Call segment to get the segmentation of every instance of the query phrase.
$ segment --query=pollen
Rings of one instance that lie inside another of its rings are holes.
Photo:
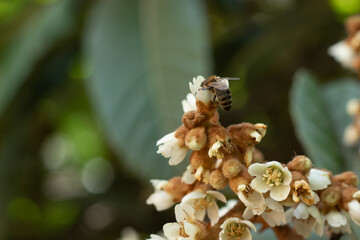
[[[239,240],[244,236],[246,228],[247,227],[242,224],[236,223],[237,222],[232,222],[226,226],[225,233],[227,235],[228,239],[235,240]]]
[[[263,181],[267,184],[272,187],[275,186],[279,186],[283,181],[284,180],[283,173],[281,170],[275,167],[271,166],[266,169],[263,175]]]
[[[193,205],[196,211],[197,210],[202,210],[207,208],[208,203],[206,199],[204,198],[200,198],[202,199],[196,199],[193,204]]]

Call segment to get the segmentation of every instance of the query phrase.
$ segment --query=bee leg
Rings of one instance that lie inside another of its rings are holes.
[[[199,88],[199,90],[209,90],[213,87],[201,87],[203,88]]]

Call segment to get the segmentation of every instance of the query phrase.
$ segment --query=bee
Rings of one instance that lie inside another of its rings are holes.
[[[214,97],[214,101],[217,100],[217,101],[223,110],[228,111],[231,109],[232,99],[231,93],[229,88],[229,84],[228,80],[239,80],[239,78],[233,78],[221,77],[214,75],[212,75],[203,81],[200,86],[202,87],[198,90],[208,90],[212,91],[215,95]]]

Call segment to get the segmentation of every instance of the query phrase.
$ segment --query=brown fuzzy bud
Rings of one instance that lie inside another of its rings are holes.
[[[310,170],[312,166],[312,163],[310,159],[305,156],[301,155],[300,156],[296,156],[293,160],[288,163],[287,166],[290,171],[298,171],[306,175]]]
[[[239,191],[239,186],[243,185],[247,185],[252,181],[250,180],[249,182],[249,179],[241,175],[239,175],[235,177],[230,179],[229,181],[229,185],[232,191],[236,193]]]
[[[188,148],[192,150],[199,150],[203,149],[206,145],[207,141],[207,137],[206,132],[204,127],[196,127],[198,128],[194,128],[189,131],[185,138],[185,143]]]
[[[291,184],[292,186],[294,182],[303,180],[307,182],[308,182],[308,180],[301,172],[297,171],[291,171],[292,176],[292,180]]]
[[[217,109],[218,104],[215,102],[210,101],[208,104],[206,104],[200,101],[196,101],[196,104],[198,112],[203,114],[209,119],[213,116]]]
[[[219,120],[219,116],[218,112],[215,112],[213,116],[211,117],[210,122],[211,124],[216,125],[220,125]]]
[[[253,146],[256,144],[260,143],[260,142],[262,138],[262,134],[265,134],[263,127],[260,128],[250,123],[240,123],[242,124],[232,125],[227,128],[227,129],[231,136],[235,144],[241,148],[248,148]]]
[[[325,205],[329,207],[333,207],[337,205],[340,201],[341,195],[340,188],[338,187],[333,186],[326,188],[321,194],[321,199]]]
[[[223,164],[222,171],[223,175],[227,178],[232,178],[236,176],[241,173],[242,168],[242,164],[236,159],[230,159],[224,162],[226,163]]]
[[[177,129],[175,133],[175,137],[178,141],[178,145],[181,147],[185,147],[185,137],[189,131],[183,124],[182,126],[181,126]]]
[[[266,133],[267,127],[265,124],[261,123],[257,123],[253,126],[255,126],[255,130],[263,137],[265,137]]]
[[[201,113],[194,111],[187,111],[189,112],[184,113],[182,120],[184,125],[188,128],[190,129],[194,128],[198,126],[204,125],[207,119],[207,116]]]
[[[214,188],[218,190],[222,189],[226,187],[228,183],[228,179],[224,176],[221,170],[215,170],[211,172],[210,177],[210,185]]]
[[[341,199],[343,204],[345,204],[353,200],[354,200],[353,194],[354,195],[358,190],[358,189],[354,187],[347,187],[349,188],[342,189],[341,194],[342,199]]]
[[[191,185],[186,184],[182,182],[181,177],[175,177],[171,179],[170,179],[164,188],[164,190],[168,193],[173,196],[174,202],[180,202],[185,195],[192,190],[193,186]]]
[[[206,148],[198,151],[195,151],[191,154],[190,159],[190,163],[192,167],[192,169],[199,169],[197,168],[202,167],[205,169],[211,169],[214,165],[216,161],[216,159],[213,159],[208,156],[208,152]]]
[[[355,173],[351,171],[346,171],[348,172],[344,172],[333,177],[333,181],[337,184],[340,185],[345,184],[345,185],[357,187],[358,185],[358,178]]]

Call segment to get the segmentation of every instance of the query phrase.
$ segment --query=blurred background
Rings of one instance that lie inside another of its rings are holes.
[[[188,83],[196,75],[215,75],[242,78],[230,83],[233,96],[233,109],[229,112],[220,111],[223,125],[243,122],[264,123],[268,126],[268,132],[259,147],[268,160],[287,162],[296,154],[304,153],[295,135],[289,112],[289,91],[294,73],[300,68],[308,68],[324,83],[340,77],[355,75],[345,70],[327,55],[327,47],[346,37],[342,22],[347,16],[360,12],[360,2],[356,0],[221,0],[0,0],[0,239],[118,239],[123,228],[132,227],[144,238],[149,234],[158,232],[166,222],[174,221],[173,210],[157,213],[154,207],[145,205],[145,200],[153,191],[148,179],[167,179],[184,171],[186,163],[176,167],[167,166],[168,160],[156,154],[156,140],[180,126],[182,112],[181,101],[189,91]]]

